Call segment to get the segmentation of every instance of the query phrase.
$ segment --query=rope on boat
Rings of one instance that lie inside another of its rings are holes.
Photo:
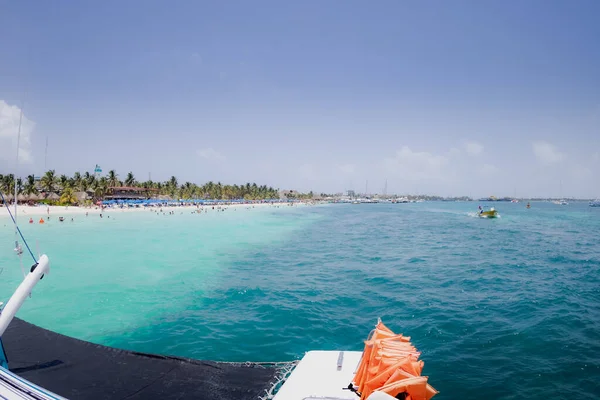
[[[256,365],[264,367],[277,367],[284,366],[292,364],[295,366],[299,361],[291,361],[269,362],[260,362],[250,361],[240,362],[214,361],[215,363],[220,364],[240,365],[245,366],[254,366]]]
[[[269,363],[279,367],[279,374],[275,378],[275,380],[271,386],[270,390],[265,390],[265,395],[260,397],[259,396],[259,400],[272,400],[277,392],[289,377],[292,372],[299,362],[299,360],[288,362]]]
[[[32,258],[35,264],[36,262],[37,264],[37,260],[34,255],[29,246],[20,229],[16,224],[15,218],[13,216],[10,210],[10,208],[3,195],[1,191],[0,193],[0,197],[2,201],[5,205],[12,220],[15,225],[16,229],[24,243]]]

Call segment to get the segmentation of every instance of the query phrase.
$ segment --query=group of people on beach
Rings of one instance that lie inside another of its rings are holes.
[[[180,203],[175,204],[163,204],[143,207],[143,208],[158,215],[175,215],[177,211],[172,209],[185,207],[190,208],[191,205],[194,209],[190,212],[193,214],[207,214],[209,211],[222,212],[232,207],[233,211],[238,211],[236,205],[242,205],[240,204],[225,204],[207,205]],[[123,209],[122,205],[114,205],[110,206],[102,205],[98,205],[92,208],[100,213],[96,215],[103,219],[105,211]],[[37,224],[44,224],[51,221],[50,213],[52,209],[47,205],[46,210],[47,217],[40,217]],[[70,218],[70,222],[75,222],[75,217],[68,217],[58,216],[58,222],[65,222]],[[244,209],[250,210],[255,208],[254,204],[248,203],[250,204],[244,204]],[[271,203],[270,207],[275,208],[279,208],[284,204],[278,203]],[[28,223],[33,224],[36,222],[33,217],[30,217]],[[85,217],[89,217],[89,211],[85,211]],[[294,203],[287,203],[288,206],[294,206]],[[163,210],[163,208],[169,208],[172,210]],[[64,211],[68,211],[68,207],[65,207]],[[110,216],[106,214],[106,218],[110,218]],[[183,214],[182,210],[179,214]]]

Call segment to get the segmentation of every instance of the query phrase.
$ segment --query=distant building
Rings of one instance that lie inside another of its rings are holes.
[[[159,194],[159,190],[157,189],[138,187],[109,187],[107,194],[104,198],[107,200],[142,200],[151,198]]]
[[[294,190],[283,190],[279,192],[280,199],[282,199],[295,198],[298,194],[298,192]]]
[[[348,190],[347,193],[348,197],[351,197],[352,198],[356,197],[356,194],[354,190]]]

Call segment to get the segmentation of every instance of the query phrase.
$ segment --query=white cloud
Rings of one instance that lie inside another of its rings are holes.
[[[473,155],[478,155],[482,153],[484,149],[484,146],[478,143],[474,142],[467,142],[465,145],[465,150],[468,154]]]
[[[553,145],[547,142],[541,141],[532,143],[533,152],[539,162],[543,164],[551,164],[556,163],[561,161],[565,158],[565,154],[561,152]]]
[[[224,160],[225,158],[222,154],[212,148],[205,148],[197,151],[197,155],[204,159],[218,161]]]
[[[388,177],[392,183],[391,190],[447,195],[474,195],[473,190],[486,192],[490,190],[488,177],[493,176],[496,184],[496,178],[501,178],[499,174],[500,168],[490,163],[485,163],[478,157],[467,157],[468,151],[453,147],[440,152],[426,151],[415,151],[405,145],[392,157],[384,158],[383,167],[379,174]]]
[[[489,164],[484,164],[481,168],[480,170],[481,174],[486,175],[491,175],[496,173],[500,171],[501,170],[497,167],[493,165]]]
[[[396,173],[400,175],[405,179],[415,181],[425,179],[441,179],[444,175],[444,169],[449,160],[449,156],[437,155],[427,152],[417,152],[413,151],[407,146],[403,146],[400,150],[396,152],[395,157],[384,158],[384,164],[387,170],[392,173]]]
[[[19,122],[21,111],[20,107],[10,105],[3,100],[0,100],[0,159],[7,161],[14,161],[16,157],[17,140],[19,128]],[[19,162],[31,162],[32,158],[30,146],[31,144],[31,135],[36,124],[28,119],[23,114],[21,125],[21,135],[19,145]]]
[[[338,165],[338,169],[342,172],[348,174],[350,174],[354,172],[355,170],[355,166],[352,164],[346,164],[342,165]]]

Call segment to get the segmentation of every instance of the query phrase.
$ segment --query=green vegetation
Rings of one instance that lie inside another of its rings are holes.
[[[47,171],[38,181],[33,175],[28,175],[23,186],[21,178],[17,178],[19,201],[41,201],[45,203],[66,205],[82,203],[89,199],[99,200],[107,195],[111,187],[136,187],[148,189],[153,189],[152,196],[167,196],[173,199],[190,199],[194,198],[215,199],[242,199],[251,200],[274,199],[279,198],[279,190],[263,185],[259,186],[255,183],[248,183],[240,185],[224,185],[219,182],[215,183],[211,181],[203,185],[187,182],[180,185],[177,178],[173,175],[169,180],[162,182],[155,182],[150,180],[143,182],[137,181],[133,173],[129,172],[123,181],[119,180],[119,176],[115,170],[109,171],[107,175],[99,178],[88,172],[81,174],[77,172],[71,177],[64,175],[57,176],[54,170]],[[0,174],[0,191],[11,200],[14,194],[15,182],[13,174],[4,175]],[[306,197],[292,197],[296,198],[308,198]]]

